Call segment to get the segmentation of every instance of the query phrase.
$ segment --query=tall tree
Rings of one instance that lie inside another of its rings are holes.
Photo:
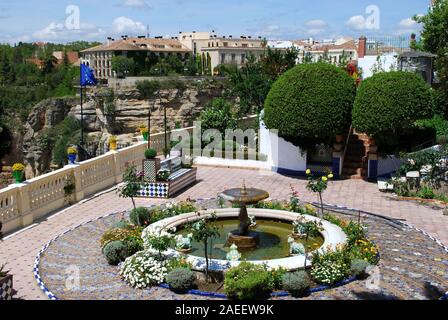
[[[436,62],[437,75],[441,84],[441,93],[445,104],[446,116],[448,116],[448,31],[448,0],[438,0],[429,10],[427,14],[423,16],[415,16],[414,20],[424,25],[421,34],[423,46],[425,50],[438,55]]]

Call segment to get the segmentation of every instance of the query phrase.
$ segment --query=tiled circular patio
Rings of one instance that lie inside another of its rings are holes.
[[[48,299],[36,284],[33,273],[33,265],[36,255],[43,246],[59,234],[82,223],[111,213],[130,209],[132,205],[130,200],[120,199],[113,189],[112,190],[92,198],[87,201],[57,212],[37,222],[29,228],[6,238],[0,242],[0,261],[7,263],[7,267],[14,276],[14,287],[18,292],[15,298],[24,299]],[[376,184],[358,180],[332,181],[324,195],[324,202],[356,208],[371,212],[378,213],[391,218],[402,219],[439,239],[448,247],[448,216],[444,216],[441,209],[412,202],[394,200],[391,195],[379,192]],[[257,187],[268,191],[273,199],[285,200],[289,199],[291,191],[289,186],[293,186],[299,193],[301,199],[305,201],[316,201],[316,197],[306,190],[306,180],[297,179],[266,171],[199,166],[198,171],[198,183],[176,197],[174,201],[184,200],[188,198],[196,199],[216,196],[220,192],[228,188],[241,185],[244,179],[251,186]],[[162,204],[167,200],[145,199],[137,199],[137,205],[149,206]],[[448,268],[445,264],[444,272],[448,274]]]
[[[440,299],[448,289],[448,253],[445,248],[423,233],[399,222],[363,214],[362,221],[368,228],[369,238],[375,241],[380,247],[381,259],[379,266],[379,278],[378,287],[372,287],[374,276],[365,281],[355,281],[344,286],[312,294],[305,299],[417,299]],[[166,289],[154,288],[143,290],[133,289],[120,279],[117,267],[109,266],[100,251],[99,240],[103,232],[122,216],[119,214],[113,214],[85,224],[57,238],[40,257],[39,272],[46,287],[59,299],[98,299],[102,300],[129,299],[133,300],[144,299],[156,300],[165,299],[204,299],[204,297],[189,295],[178,295]],[[73,275],[79,269],[80,283],[79,288],[73,288],[67,281],[69,275]],[[215,201],[210,200],[201,202],[201,206],[212,208],[216,206]],[[348,210],[337,215],[356,220],[356,215],[347,216]]]

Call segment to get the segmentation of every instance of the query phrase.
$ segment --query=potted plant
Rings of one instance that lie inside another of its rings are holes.
[[[23,180],[23,172],[25,168],[24,164],[20,163],[15,163],[12,168],[12,175],[16,183],[21,183]]]
[[[70,165],[74,165],[75,163],[76,158],[78,153],[77,149],[74,147],[72,146],[67,149],[67,153],[69,162]]]
[[[164,169],[162,169],[158,171],[157,175],[157,179],[158,181],[167,182],[169,180],[170,172],[171,171]]]
[[[117,148],[117,137],[115,136],[111,136],[108,141],[110,150],[113,151],[115,151]]]
[[[148,141],[149,135],[149,133],[148,128],[144,127],[141,127],[140,130],[140,132],[143,137],[144,141]]]
[[[154,149],[150,148],[145,151],[145,158],[143,161],[143,165],[144,177],[150,182],[156,182],[157,178],[157,174],[160,169],[161,165],[160,159],[158,158],[157,157],[157,151]]]
[[[14,294],[13,285],[13,276],[8,272],[10,271],[5,270],[5,265],[0,265],[0,300],[12,300],[13,294]]]

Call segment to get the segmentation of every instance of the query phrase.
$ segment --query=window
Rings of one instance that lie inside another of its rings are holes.
[[[221,64],[224,64],[225,62],[226,55],[224,54],[225,53],[221,54]]]
[[[236,59],[236,55],[234,54],[232,54],[231,57],[232,62],[234,62]]]
[[[241,63],[244,64],[245,62],[246,56],[247,55],[243,54],[241,56]]]
[[[226,47],[228,47],[228,42],[223,42],[223,46]]]

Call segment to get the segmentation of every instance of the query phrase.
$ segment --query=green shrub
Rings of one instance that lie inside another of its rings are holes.
[[[282,267],[278,267],[280,268],[273,269],[269,271],[270,275],[271,283],[271,287],[274,289],[281,289],[282,287],[283,276],[286,274],[287,274],[287,270]]]
[[[279,129],[279,134],[289,140],[297,140],[299,144],[303,144],[306,140],[311,141],[322,140],[347,131],[350,125],[351,115],[356,89],[353,79],[349,77],[347,73],[333,65],[324,63],[315,63],[311,64],[304,64],[297,66],[283,74],[273,85],[265,101],[264,120],[269,129]]]
[[[351,274],[356,276],[359,277],[364,277],[366,274],[366,270],[370,265],[370,263],[368,261],[360,259],[353,259],[351,262]]]
[[[154,149],[150,148],[145,150],[145,154],[144,154],[146,159],[151,160],[149,159],[154,159],[157,155],[157,151]]]
[[[420,198],[427,199],[433,199],[437,196],[436,195],[434,191],[431,187],[427,186],[423,186],[419,192],[418,191],[418,195]]]
[[[303,296],[310,287],[311,283],[310,278],[306,272],[307,271],[296,271],[298,272],[284,274],[282,281],[282,286],[284,290],[288,292],[292,295],[296,297]]]
[[[435,112],[434,107],[431,89],[419,75],[413,73],[397,71],[399,72],[385,72],[379,73],[363,81],[358,90],[353,111],[353,127],[359,132],[363,132],[373,136],[384,135],[397,136],[414,127],[417,120],[432,118]]]
[[[201,114],[200,120],[202,121],[201,126],[202,133],[209,129],[215,129],[219,131],[223,136],[226,129],[235,129],[237,126],[237,120],[235,114],[233,113],[232,106],[230,103],[222,98],[215,98],[207,105]]]
[[[130,214],[130,220],[134,225],[141,226],[147,226],[149,223],[151,218],[151,214],[150,210],[144,207],[140,207],[133,209]]]
[[[270,273],[267,271],[265,266],[252,264],[247,262],[242,262],[239,266],[229,269],[225,275],[224,286],[226,294],[231,298],[242,300],[261,298],[265,298],[272,290],[272,284],[270,278]]]
[[[112,241],[107,244],[103,249],[103,253],[107,260],[110,265],[117,265],[131,255],[128,250],[127,246],[126,245],[123,241]]]
[[[190,269],[184,268],[177,268],[169,272],[166,277],[166,281],[172,290],[176,292],[183,292],[187,291],[192,288],[193,288],[196,278],[194,274]]]
[[[116,222],[112,225],[113,228],[124,229],[125,229],[131,226],[129,222],[130,221],[125,220],[121,220]]]

